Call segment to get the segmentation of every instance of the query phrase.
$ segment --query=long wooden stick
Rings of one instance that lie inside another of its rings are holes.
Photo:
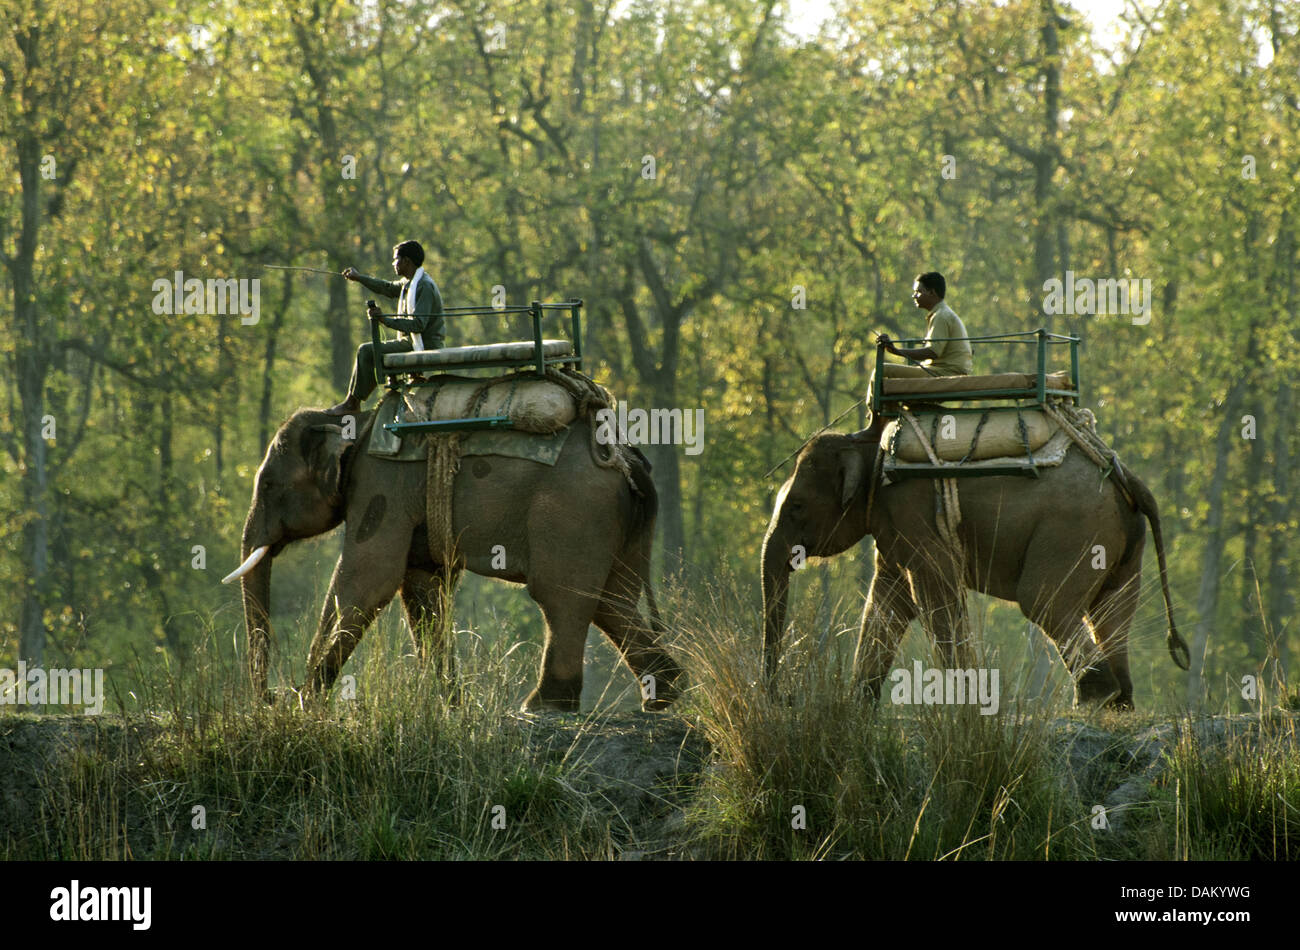
[[[817,436],[828,430],[847,414],[862,404],[863,400],[858,400],[835,418],[808,437],[801,446],[763,475],[764,481],[796,456]]]
[[[291,270],[298,270],[325,274],[335,276],[343,276],[340,272],[310,267],[265,264],[264,268]]]

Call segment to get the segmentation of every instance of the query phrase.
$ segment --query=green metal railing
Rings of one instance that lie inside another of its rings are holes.
[[[887,416],[889,404],[911,401],[968,401],[1002,399],[1031,399],[1042,405],[1050,394],[1079,400],[1079,370],[1078,353],[1079,337],[1050,333],[1042,327],[1034,331],[962,338],[934,338],[927,342],[947,342],[963,338],[972,344],[972,354],[977,352],[976,345],[995,344],[1035,344],[1035,384],[1031,387],[954,391],[929,396],[914,394],[887,395],[883,392],[886,351],[882,343],[877,345],[872,396],[872,405]],[[1048,346],[1069,346],[1071,390],[1049,388],[1047,362]],[[924,337],[893,341],[897,346],[911,347],[927,344]],[[986,411],[989,407],[957,407],[950,411]]]
[[[581,315],[583,300],[575,298],[567,301],[549,302],[532,301],[529,306],[481,307],[448,307],[443,310],[444,318],[475,316],[504,316],[527,314],[531,319],[534,350],[532,357],[522,360],[503,360],[445,364],[437,367],[438,371],[449,369],[515,367],[533,366],[538,376],[544,376],[546,366],[553,364],[570,364],[580,370],[583,361]],[[559,357],[546,357],[542,343],[542,322],[549,312],[568,311],[573,354]],[[371,337],[375,359],[376,384],[383,385],[386,377],[406,374],[409,370],[385,371],[380,348],[382,338],[379,320],[371,318]],[[382,316],[399,316],[395,313]]]
[[[525,359],[509,359],[444,363],[430,368],[439,373],[454,369],[513,368],[533,367],[537,376],[544,377],[548,365],[570,365],[580,370],[583,360],[581,314],[582,300],[576,298],[567,301],[548,303],[533,300],[528,306],[500,307],[450,307],[443,310],[444,318],[472,316],[513,315],[528,314],[532,327],[533,354]],[[382,424],[383,428],[399,436],[408,433],[481,430],[512,427],[508,416],[498,415],[461,419],[402,422],[394,420]],[[542,321],[550,312],[567,311],[569,315],[572,353],[548,358],[543,347]],[[417,369],[386,370],[380,347],[381,337],[379,320],[371,318],[371,334],[375,363],[376,383],[383,385],[386,379],[425,371]],[[404,388],[400,383],[390,384],[391,388]],[[400,417],[400,407],[395,410]]]
[[[1035,348],[1035,368],[1031,386],[888,395],[884,393],[885,346],[878,344],[875,371],[871,398],[876,411],[887,417],[899,414],[890,410],[891,405],[905,403],[944,403],[942,413],[1004,413],[1021,411],[1028,400],[1041,407],[1049,396],[1058,396],[1079,402],[1079,385],[1078,338],[1050,333],[1040,328],[1034,331],[966,338],[972,345],[973,357],[977,346],[1000,344],[1033,344]],[[1029,464],[983,464],[967,468],[960,465],[915,463],[897,465],[889,471],[892,478],[979,477],[1010,475],[1038,478],[1038,468],[1026,443]],[[1070,358],[1070,390],[1048,386],[1048,346],[1068,345]],[[904,346],[925,345],[924,338],[895,341]],[[953,407],[946,405],[950,401],[986,404]],[[947,342],[954,338],[935,338],[928,342]],[[990,400],[1003,400],[1004,404],[987,405]],[[960,378],[946,375],[945,381]]]

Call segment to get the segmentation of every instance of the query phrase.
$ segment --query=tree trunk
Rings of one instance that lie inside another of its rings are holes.
[[[1215,462],[1208,495],[1209,509],[1206,527],[1206,540],[1197,605],[1198,618],[1187,679],[1187,701],[1189,709],[1195,712],[1201,708],[1203,696],[1203,665],[1210,630],[1215,623],[1220,591],[1222,555],[1225,543],[1223,500],[1232,441],[1240,422],[1238,415],[1245,391],[1245,380],[1239,378],[1233,385],[1223,406],[1223,415],[1215,442]]]
[[[263,452],[269,441],[275,365],[277,350],[278,336],[283,326],[286,314],[293,299],[294,285],[290,271],[284,271],[281,301],[267,329],[264,358],[264,371],[262,392],[259,408],[258,449]]]
[[[51,343],[46,337],[54,320],[40,320],[35,292],[34,261],[40,221],[40,181],[38,169],[41,143],[29,127],[24,129],[17,142],[18,168],[21,187],[21,227],[15,256],[6,259],[11,274],[17,339],[15,348],[21,413],[22,476],[21,493],[26,520],[22,533],[24,577],[19,622],[19,659],[32,666],[41,666],[46,639],[44,613],[49,581],[49,500],[48,445],[43,435],[45,409],[45,387]]]
[[[679,446],[668,445],[654,446],[643,447],[652,460],[656,488],[659,494],[659,522],[663,547],[665,572],[676,572],[685,566],[686,551],[684,521],[682,514],[682,497]],[[654,406],[667,408],[673,406],[673,402],[658,397]]]
[[[1285,683],[1288,659],[1286,645],[1295,607],[1293,587],[1287,565],[1287,551],[1291,535],[1288,529],[1295,507],[1290,488],[1290,449],[1294,431],[1293,412],[1293,393],[1290,380],[1285,373],[1278,381],[1274,426],[1274,452],[1273,493],[1269,510],[1271,527],[1270,544],[1269,600],[1267,613],[1268,627],[1274,640],[1279,675]],[[1274,293],[1286,300],[1287,325],[1294,340],[1300,328],[1300,301],[1297,294],[1295,229],[1285,214],[1278,231],[1277,252],[1280,272],[1273,286]]]
[[[1243,450],[1247,453],[1243,511],[1243,555],[1242,568],[1239,574],[1240,626],[1249,656],[1257,663],[1263,662],[1267,648],[1259,622],[1263,606],[1257,600],[1259,578],[1256,564],[1258,529],[1264,514],[1264,506],[1259,487],[1263,472],[1264,452],[1257,432],[1254,440],[1244,440]],[[1242,369],[1243,377],[1250,379],[1259,379],[1261,375],[1258,357],[1258,336],[1252,332],[1248,341],[1245,363]],[[1263,390],[1252,391],[1252,402],[1243,405],[1243,411],[1254,415],[1258,425],[1262,420],[1258,401],[1263,395]]]
[[[1289,442],[1293,432],[1293,392],[1287,381],[1280,381],[1277,393],[1274,444],[1273,496],[1270,513],[1271,531],[1269,546],[1270,565],[1268,583],[1267,627],[1272,636],[1280,675],[1284,678],[1287,670],[1286,638],[1294,614],[1295,598],[1287,565],[1290,534],[1287,529],[1293,509],[1290,491],[1290,469]]]

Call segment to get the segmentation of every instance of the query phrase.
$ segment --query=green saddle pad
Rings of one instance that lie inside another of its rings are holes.
[[[460,433],[460,451],[462,455],[495,455],[524,459],[554,466],[573,427],[567,426],[554,433],[545,435],[509,429],[484,430]],[[371,431],[367,448],[368,454],[397,461],[426,462],[428,433],[411,433],[403,437],[384,429],[384,423],[397,421],[396,415],[402,406],[400,393],[388,392],[377,409],[377,417]]]

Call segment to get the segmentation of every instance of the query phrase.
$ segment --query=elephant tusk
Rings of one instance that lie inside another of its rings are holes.
[[[264,545],[255,549],[243,563],[228,575],[221,580],[224,585],[242,577],[254,568],[265,556],[269,550],[269,545]]]

